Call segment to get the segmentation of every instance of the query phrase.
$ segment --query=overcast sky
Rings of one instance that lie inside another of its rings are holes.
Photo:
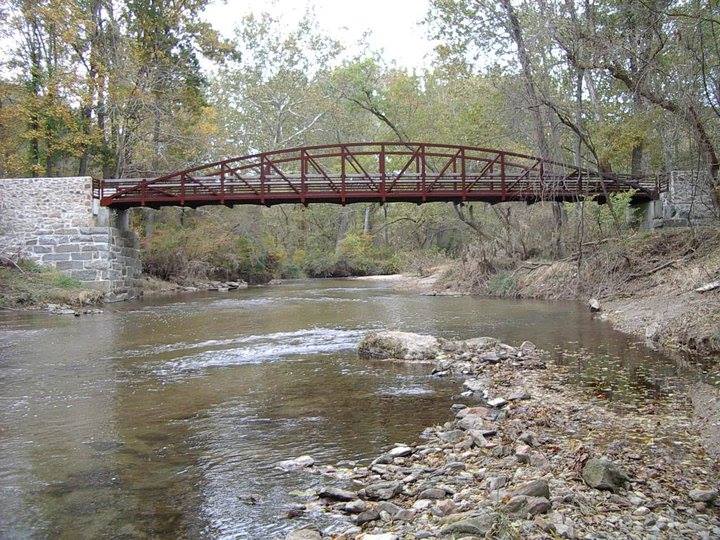
[[[425,29],[420,24],[428,9],[428,0],[230,0],[226,2],[215,0],[206,12],[206,19],[224,34],[230,36],[241,18],[250,12],[259,13],[266,11],[281,18],[289,29],[296,24],[308,7],[314,7],[321,30],[342,43],[348,50],[349,55],[358,50],[358,43],[366,31],[372,32],[368,41],[373,49],[384,49],[384,59],[389,63],[394,61],[399,66],[410,68],[428,67],[433,44],[427,39]]]

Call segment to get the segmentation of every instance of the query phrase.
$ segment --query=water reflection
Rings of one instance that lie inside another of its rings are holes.
[[[313,475],[284,473],[273,468],[277,461],[308,453],[322,463],[373,456],[383,444],[414,440],[426,425],[446,421],[455,383],[427,378],[427,368],[363,363],[354,358],[355,343],[367,329],[386,327],[459,338],[490,334],[512,343],[530,339],[570,367],[569,383],[583,385],[602,398],[621,401],[659,399],[695,380],[714,381],[712,370],[705,378],[633,343],[573,304],[417,296],[394,292],[381,284],[350,281],[305,281],[222,294],[198,294],[112,306],[102,314],[78,319],[18,313],[1,316],[0,325],[0,536],[224,536],[244,538],[270,537],[295,524],[283,518],[283,506],[293,501],[291,491],[307,489],[321,480]]]

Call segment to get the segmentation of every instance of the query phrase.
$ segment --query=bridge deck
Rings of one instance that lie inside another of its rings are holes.
[[[95,195],[104,206],[123,208],[138,206],[154,207],[251,204],[268,205],[290,203],[414,202],[419,203],[438,201],[464,202],[479,201],[493,203],[508,201],[576,201],[585,196],[603,203],[609,194],[634,190],[633,202],[655,200],[667,186],[663,176],[635,177],[594,172],[521,154],[468,147],[433,145],[422,143],[354,143],[281,150],[212,163],[150,179],[124,179],[95,181]]]

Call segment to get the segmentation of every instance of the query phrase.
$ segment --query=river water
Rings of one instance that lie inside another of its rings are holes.
[[[714,374],[688,373],[671,360],[650,351],[598,321],[577,304],[427,296],[398,292],[381,282],[346,280],[303,280],[272,287],[224,293],[190,294],[108,306],[103,313],[79,318],[20,312],[0,315],[0,537],[174,537],[274,538],[303,521],[285,519],[284,508],[297,500],[293,492],[317,486],[323,478],[304,472],[286,473],[275,468],[276,462],[309,453],[319,465],[374,457],[385,444],[415,441],[425,426],[446,422],[458,382],[428,378],[428,368],[362,362],[354,355],[357,342],[369,329],[388,328],[459,338],[490,335],[514,344],[529,339],[572,367],[569,383],[581,385],[604,399],[627,401],[663,398],[699,377],[712,381]]]

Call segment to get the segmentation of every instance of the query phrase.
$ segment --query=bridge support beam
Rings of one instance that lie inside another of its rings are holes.
[[[80,281],[87,287],[104,291],[108,300],[125,299],[137,295],[141,266],[137,239],[129,227],[129,212],[102,208],[92,197],[92,183],[89,177],[65,178],[25,178],[0,180],[0,250],[6,254],[28,259],[45,266],[50,266]]]

